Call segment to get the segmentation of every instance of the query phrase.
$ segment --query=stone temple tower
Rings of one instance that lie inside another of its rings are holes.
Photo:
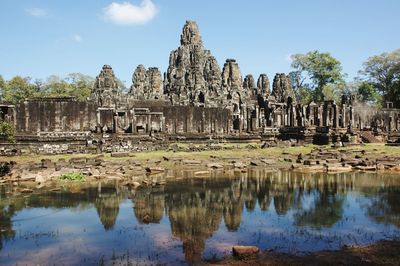
[[[221,85],[221,71],[216,59],[212,55],[210,51],[204,48],[200,33],[196,22],[192,21],[186,21],[181,34],[180,46],[170,54],[169,65],[164,83],[164,90],[168,95],[174,105],[183,105],[192,104],[198,106],[217,106],[218,102],[217,97],[222,96]]]
[[[94,84],[90,98],[95,101],[96,101],[99,106],[104,107],[110,107],[117,108],[118,103],[120,99],[120,89],[119,91],[117,80],[112,69],[110,65],[104,65],[100,73],[96,78],[95,84]]]

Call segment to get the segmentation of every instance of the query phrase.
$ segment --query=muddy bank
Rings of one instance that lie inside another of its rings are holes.
[[[265,251],[254,257],[241,260],[233,257],[228,257],[220,261],[208,262],[204,262],[204,265],[285,265],[399,265],[400,257],[400,240],[383,240],[371,245],[365,246],[360,246],[344,247],[340,250],[336,251],[324,251],[312,253],[302,256],[297,256],[274,252],[272,251]]]
[[[2,157],[0,164],[0,183],[11,183],[17,187],[38,187],[63,185],[66,181],[59,180],[62,175],[73,173],[83,175],[86,182],[105,180],[120,180],[124,185],[136,187],[164,185],[167,180],[179,176],[204,177],[231,174],[237,172],[245,173],[254,169],[262,169],[268,171],[275,171],[279,169],[289,169],[299,172],[319,172],[336,173],[354,171],[366,171],[370,172],[383,171],[400,172],[400,153],[396,148],[389,150],[384,146],[364,146],[341,148],[322,146],[306,146],[302,147],[291,147],[284,149],[264,148],[256,147],[224,151],[177,152],[117,153],[94,155],[72,155],[61,157],[57,156],[35,157]]]

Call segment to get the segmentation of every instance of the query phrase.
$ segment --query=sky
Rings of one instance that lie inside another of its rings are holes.
[[[195,20],[198,24],[205,48],[211,50],[221,67],[227,58],[235,58],[240,66],[242,76],[252,73],[256,79],[262,73],[266,73],[271,80],[276,73],[288,73],[291,69],[290,55],[317,50],[330,53],[341,62],[348,81],[352,80],[368,57],[400,48],[400,0],[283,0],[277,1],[259,0],[102,0],[0,0],[0,74],[7,80],[17,75],[28,76],[34,79],[44,79],[52,74],[64,77],[69,73],[78,72],[96,77],[105,63],[112,66],[117,77],[130,87],[133,71],[139,63],[148,67],[159,67],[161,72],[165,72],[168,66],[170,52],[178,47],[182,28],[186,20]]]

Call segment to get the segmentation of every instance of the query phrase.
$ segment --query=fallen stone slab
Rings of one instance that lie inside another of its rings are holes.
[[[261,165],[261,161],[252,161],[251,160],[250,165],[255,166],[260,166]]]
[[[293,169],[299,172],[307,172],[305,173],[314,172],[324,172],[326,171],[326,167],[322,165],[318,165],[306,166],[298,166],[298,164],[293,164],[292,167],[294,166],[294,168]]]
[[[354,170],[355,169],[363,171],[376,171],[377,169],[375,165],[373,166],[366,166],[356,165],[358,166],[354,166]]]
[[[241,162],[235,162],[233,165],[235,168],[242,169],[247,167],[247,165]]]
[[[145,169],[147,174],[154,174],[161,173],[165,171],[165,169],[160,167],[146,167]]]
[[[223,165],[218,163],[208,163],[207,166],[209,168],[218,169],[223,168]]]
[[[327,165],[326,167],[328,172],[330,173],[349,172],[353,170],[351,165],[344,165],[344,166],[340,164],[336,164],[334,165]]]
[[[232,248],[232,252],[234,256],[240,259],[244,259],[253,258],[257,257],[260,251],[258,247],[254,246],[233,246]]]
[[[197,171],[193,173],[195,174],[193,175],[198,176],[207,176],[211,173],[208,171]]]
[[[269,165],[272,164],[276,163],[277,162],[273,159],[260,159],[260,161],[264,163]]]

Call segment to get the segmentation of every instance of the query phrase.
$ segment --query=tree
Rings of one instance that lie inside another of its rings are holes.
[[[332,87],[331,85],[327,88],[332,88],[338,89],[343,88],[344,80],[344,75],[342,71],[341,63],[336,59],[332,57],[329,53],[321,53],[317,51],[313,51],[306,54],[298,54],[292,55],[292,66],[295,70],[293,75],[295,76],[297,80],[296,84],[299,86],[298,91],[302,88],[306,87],[313,91],[313,101],[319,102],[324,100],[323,90],[328,84],[335,84],[336,86]],[[309,84],[304,82],[309,81]]]
[[[68,75],[68,76],[65,80],[69,82],[70,86],[70,94],[71,96],[75,96],[78,100],[83,101],[87,99],[90,96],[92,88],[94,84],[95,80],[93,77],[79,73],[72,73]]]
[[[80,73],[70,73],[66,78],[62,79],[58,76],[54,75],[49,76],[46,81],[43,87],[41,95],[47,97],[61,97],[72,96],[76,98],[81,101],[85,101],[90,95],[94,82],[94,78]]]
[[[5,83],[5,81],[1,75],[0,76],[0,89],[4,89]]]
[[[375,89],[381,93],[385,101],[393,101],[396,107],[400,107],[400,48],[394,51],[389,53],[384,53],[380,55],[373,56],[367,59],[367,61],[363,63],[363,69],[359,73],[364,80],[366,82],[373,86]]]
[[[68,83],[60,78],[61,77],[54,75],[52,75],[48,77],[44,86],[43,96],[48,97],[62,97],[69,96],[70,87]]]
[[[30,83],[31,78],[27,77],[15,76],[5,84],[2,97],[4,101],[12,103],[18,103],[18,102],[31,97],[37,96],[36,93],[34,86]]]
[[[360,101],[364,102],[368,102],[373,104],[382,105],[382,97],[377,90],[373,85],[367,82],[360,82],[358,85],[357,91],[357,95],[358,95]]]
[[[0,76],[0,98],[2,101],[2,97],[5,86],[5,81],[1,75]]]

